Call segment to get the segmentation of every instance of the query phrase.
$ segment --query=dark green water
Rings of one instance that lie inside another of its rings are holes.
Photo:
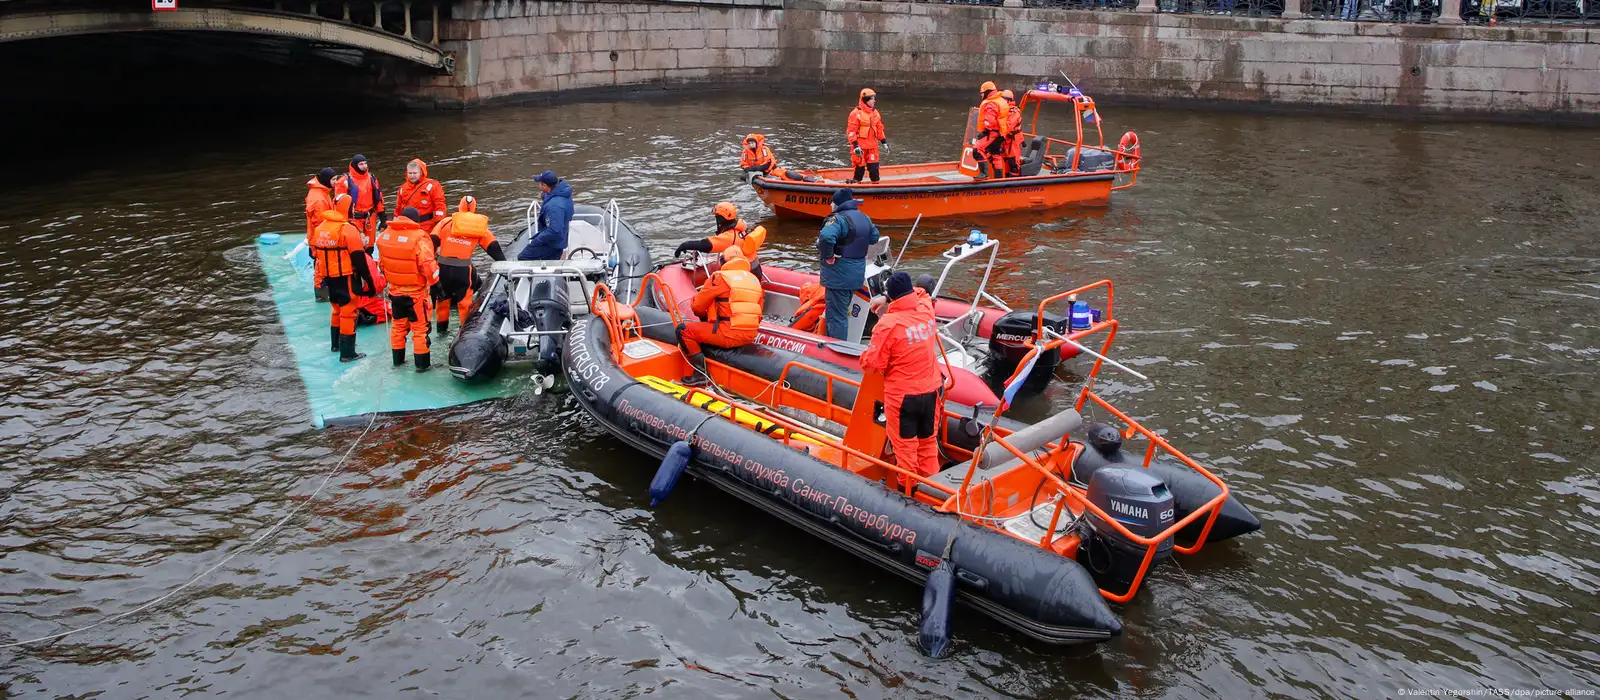
[[[1097,648],[1044,648],[969,613],[958,613],[953,656],[930,662],[914,649],[919,593],[701,484],[689,483],[653,512],[646,491],[655,463],[615,442],[562,395],[531,396],[379,422],[343,473],[279,535],[155,610],[45,646],[0,650],[0,697],[860,697],[1390,697],[1409,689],[1600,689],[1600,465],[1594,456],[1600,335],[1600,133],[1523,127],[1373,122],[1102,108],[1115,130],[1138,129],[1148,158],[1144,180],[1107,210],[976,222],[1003,241],[999,295],[1016,303],[1101,277],[1117,282],[1118,356],[1153,379],[1109,375],[1105,395],[1220,471],[1265,523],[1265,531],[1159,571],[1123,615],[1125,635]],[[138,605],[183,582],[301,501],[360,431],[309,428],[306,399],[251,250],[258,232],[297,229],[308,174],[362,151],[393,188],[407,159],[422,156],[455,197],[470,192],[507,236],[547,166],[569,177],[587,203],[614,198],[659,256],[710,229],[712,204],[728,198],[773,230],[769,256],[808,264],[815,224],[773,220],[733,172],[740,135],[762,129],[790,165],[838,164],[849,96],[788,101],[762,96],[485,110],[461,115],[372,116],[347,125],[290,118],[270,127],[218,124],[63,145],[10,187],[0,218],[1,442],[10,458],[0,473],[0,642],[59,632]],[[894,161],[951,159],[965,117],[960,103],[903,104],[883,96]],[[924,225],[906,258],[920,272],[970,221]]]

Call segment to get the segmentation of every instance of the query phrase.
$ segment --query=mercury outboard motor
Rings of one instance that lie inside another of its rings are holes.
[[[560,354],[566,338],[550,332],[563,330],[567,325],[570,313],[568,286],[565,279],[560,277],[541,277],[534,280],[528,305],[532,318],[532,330],[547,333],[538,337],[538,355],[536,369],[542,375],[552,375],[560,370]]]
[[[482,381],[490,379],[497,375],[508,355],[506,343],[500,331],[506,316],[506,293],[501,285],[492,293],[483,297],[475,306],[470,316],[462,325],[458,336],[449,349],[449,366],[452,374],[459,379],[470,381]]]
[[[989,369],[992,381],[1003,382],[1009,378],[1030,351],[1024,344],[1036,331],[1036,312],[1014,311],[1004,315],[995,321],[989,342]],[[1047,383],[1060,361],[1060,348],[1042,353],[1023,386],[1030,391],[1037,391]],[[1067,318],[1046,312],[1044,316],[1045,325],[1059,334],[1066,334]]]
[[[1089,425],[1085,433],[1086,448],[1079,453],[1072,466],[1071,481],[1079,486],[1086,486],[1099,469],[1111,464],[1127,464],[1133,466],[1122,451],[1123,441],[1121,433],[1114,427],[1101,423]]]
[[[1142,537],[1154,537],[1176,522],[1173,496],[1160,479],[1140,468],[1106,465],[1097,470],[1091,478],[1087,491],[1088,500],[1113,517],[1131,532]],[[1112,526],[1091,511],[1080,521],[1079,532],[1082,542],[1078,551],[1078,559],[1109,591],[1122,592],[1129,588],[1147,552],[1147,548],[1126,538]],[[1171,556],[1174,541],[1169,537],[1158,544],[1151,566]]]

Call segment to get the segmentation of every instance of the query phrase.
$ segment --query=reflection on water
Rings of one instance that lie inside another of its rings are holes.
[[[698,697],[849,697],[1388,696],[1409,688],[1596,688],[1600,681],[1594,598],[1600,587],[1596,383],[1600,137],[1591,132],[1109,110],[1110,127],[1139,130],[1148,159],[1142,183],[1107,210],[922,223],[905,257],[914,272],[935,270],[938,253],[974,224],[1005,241],[994,284],[1013,303],[1104,277],[1117,282],[1118,358],[1153,378],[1109,374],[1102,393],[1220,470],[1266,524],[1265,532],[1158,572],[1139,601],[1124,607],[1125,636],[1100,648],[1039,648],[969,613],[958,613],[956,653],[937,663],[919,657],[913,639],[920,594],[699,483],[688,483],[659,511],[646,508],[652,462],[601,432],[559,393],[382,420],[330,487],[278,536],[157,610],[47,646],[3,653],[7,693],[106,697],[387,695],[613,697],[655,690]],[[739,136],[764,130],[786,165],[844,165],[841,131],[850,98],[804,101],[732,98],[594,104],[371,119],[358,132],[281,122],[236,139],[177,139],[162,153],[64,153],[82,166],[17,183],[0,221],[5,402],[0,441],[14,457],[0,475],[0,619],[10,640],[48,634],[130,608],[179,584],[300,502],[360,429],[310,430],[304,394],[248,244],[263,230],[294,230],[307,174],[362,151],[393,188],[410,156],[424,157],[453,197],[472,193],[504,234],[523,216],[533,175],[549,166],[571,178],[583,202],[615,198],[658,256],[711,229],[711,205],[728,198],[770,229],[770,258],[809,265],[816,224],[773,220],[733,172]],[[901,104],[883,96],[895,160],[951,159],[963,120],[963,104]],[[1022,411],[1070,400],[1063,390]]]

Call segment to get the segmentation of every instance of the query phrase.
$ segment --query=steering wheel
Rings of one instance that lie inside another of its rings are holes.
[[[596,252],[589,248],[585,247],[577,247],[567,251],[567,260],[574,260],[576,255],[581,252],[588,254],[590,259],[598,260],[601,256]]]

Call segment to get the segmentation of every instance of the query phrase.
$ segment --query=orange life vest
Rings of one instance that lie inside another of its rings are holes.
[[[392,219],[388,227],[378,235],[375,242],[382,271],[394,292],[408,293],[427,287],[438,281],[438,269],[435,262],[430,236],[414,222],[402,216]]]
[[[726,300],[718,299],[715,305],[717,317],[714,322],[726,322],[731,330],[757,330],[762,320],[764,292],[758,279],[751,273],[748,260],[735,257],[726,261],[714,276],[720,278],[730,291]]]
[[[874,108],[867,108],[863,105],[852,110],[847,123],[847,140],[851,145],[858,146],[866,151],[878,148],[880,139],[884,136],[883,120],[880,112]]]
[[[809,332],[822,333],[825,307],[825,290],[820,284],[812,282],[800,287],[799,294],[800,306],[797,311],[795,320],[790,326],[796,329]]]
[[[750,231],[746,222],[740,219],[734,227],[707,238],[712,248],[711,253],[721,253],[736,243],[746,259],[754,260],[766,237],[767,233],[764,227],[758,226]]]
[[[980,105],[981,125],[983,129],[995,131],[1002,136],[1008,136],[1010,132],[1009,116],[1011,108],[999,93],[995,92]]]
[[[360,231],[348,223],[344,214],[335,209],[330,209],[321,213],[323,221],[313,232],[308,242],[315,265],[315,271],[318,278],[351,276],[355,272],[349,255],[352,250],[362,251]]]
[[[496,241],[490,231],[487,217],[473,212],[465,212],[457,211],[448,220],[448,230],[444,222],[434,231],[439,239],[439,247],[437,253],[438,263],[442,265],[459,266],[470,266],[474,247],[486,247]]]

